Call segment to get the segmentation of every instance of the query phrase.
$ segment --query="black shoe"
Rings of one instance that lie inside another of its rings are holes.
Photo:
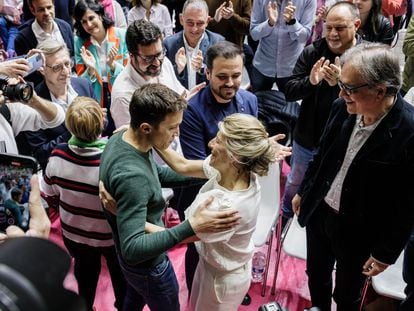
[[[241,304],[246,306],[251,304],[251,298],[249,294],[246,294],[244,298],[243,299],[243,300]]]

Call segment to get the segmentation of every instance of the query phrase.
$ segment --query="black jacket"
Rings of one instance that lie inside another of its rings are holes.
[[[378,42],[390,45],[393,42],[394,36],[393,30],[389,20],[385,16],[380,15],[378,21],[377,31],[375,33],[373,27],[371,23],[367,23],[363,28],[358,28],[358,33],[362,38],[363,40],[371,42]]]
[[[382,262],[390,264],[394,263],[404,247],[407,240],[410,235],[414,221],[414,107],[407,103],[398,95],[396,103],[376,128],[358,152],[351,164],[343,182],[340,202],[339,221],[341,228],[341,233],[349,239],[356,238],[368,240],[367,245],[373,257]],[[303,226],[307,225],[329,190],[332,183],[342,164],[351,134],[356,121],[356,115],[348,114],[344,100],[339,98],[332,104],[332,111],[328,121],[317,153],[310,163],[304,179],[297,193],[302,197],[299,218],[299,223]]]

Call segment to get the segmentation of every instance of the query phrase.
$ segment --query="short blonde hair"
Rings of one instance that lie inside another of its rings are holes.
[[[275,154],[272,146],[269,140],[267,131],[261,122],[255,117],[245,114],[236,113],[226,117],[222,122],[219,122],[219,131],[223,136],[227,150],[230,154],[243,169],[253,172],[260,176],[267,175],[269,164],[275,161]]]
[[[97,140],[101,134],[103,130],[103,119],[104,121],[103,113],[100,106],[94,99],[87,97],[81,96],[77,96],[73,101],[69,107],[66,113],[65,124],[70,133],[80,140],[88,143]]]

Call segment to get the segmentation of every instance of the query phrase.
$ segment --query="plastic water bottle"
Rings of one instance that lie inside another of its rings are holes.
[[[264,253],[260,251],[254,253],[252,260],[252,282],[256,283],[257,282],[262,282],[263,280],[266,263],[266,258]]]

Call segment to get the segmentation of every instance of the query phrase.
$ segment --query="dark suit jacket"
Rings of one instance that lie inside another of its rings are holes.
[[[48,129],[43,129],[36,131],[29,131],[25,132],[25,136],[35,158],[36,158],[43,169],[46,167],[47,161],[52,151],[57,145],[68,141],[71,136],[70,132],[66,129],[64,121],[60,126]],[[85,78],[71,77],[71,84],[72,86],[79,96],[84,96],[96,99],[91,83]],[[41,97],[50,101],[51,101],[51,96],[48,88],[45,82],[43,80],[36,88],[36,93]]]
[[[374,258],[382,262],[390,264],[395,262],[403,248],[411,232],[414,218],[414,107],[408,104],[398,95],[397,101],[355,156],[343,182],[339,213],[341,228],[341,234],[346,238],[358,238],[368,241],[366,246]],[[302,198],[299,218],[299,222],[303,227],[310,222],[314,213],[326,195],[334,179],[342,164],[347,147],[356,119],[356,115],[349,115],[343,99],[338,99],[333,104],[330,117],[321,140],[319,151],[311,162],[298,192]]]
[[[184,87],[188,88],[188,80],[187,65],[181,74],[178,74],[176,65],[175,60],[175,56],[178,50],[182,47],[184,47],[183,31],[179,32],[164,39],[164,46],[166,50],[166,55],[174,66],[175,73],[178,79]],[[203,40],[200,42],[199,49],[203,53],[204,65],[206,60],[206,54],[209,47],[217,42],[225,40],[224,37],[216,33],[206,30]],[[196,72],[196,84],[198,84],[206,81],[206,77],[204,71],[201,74]]]

